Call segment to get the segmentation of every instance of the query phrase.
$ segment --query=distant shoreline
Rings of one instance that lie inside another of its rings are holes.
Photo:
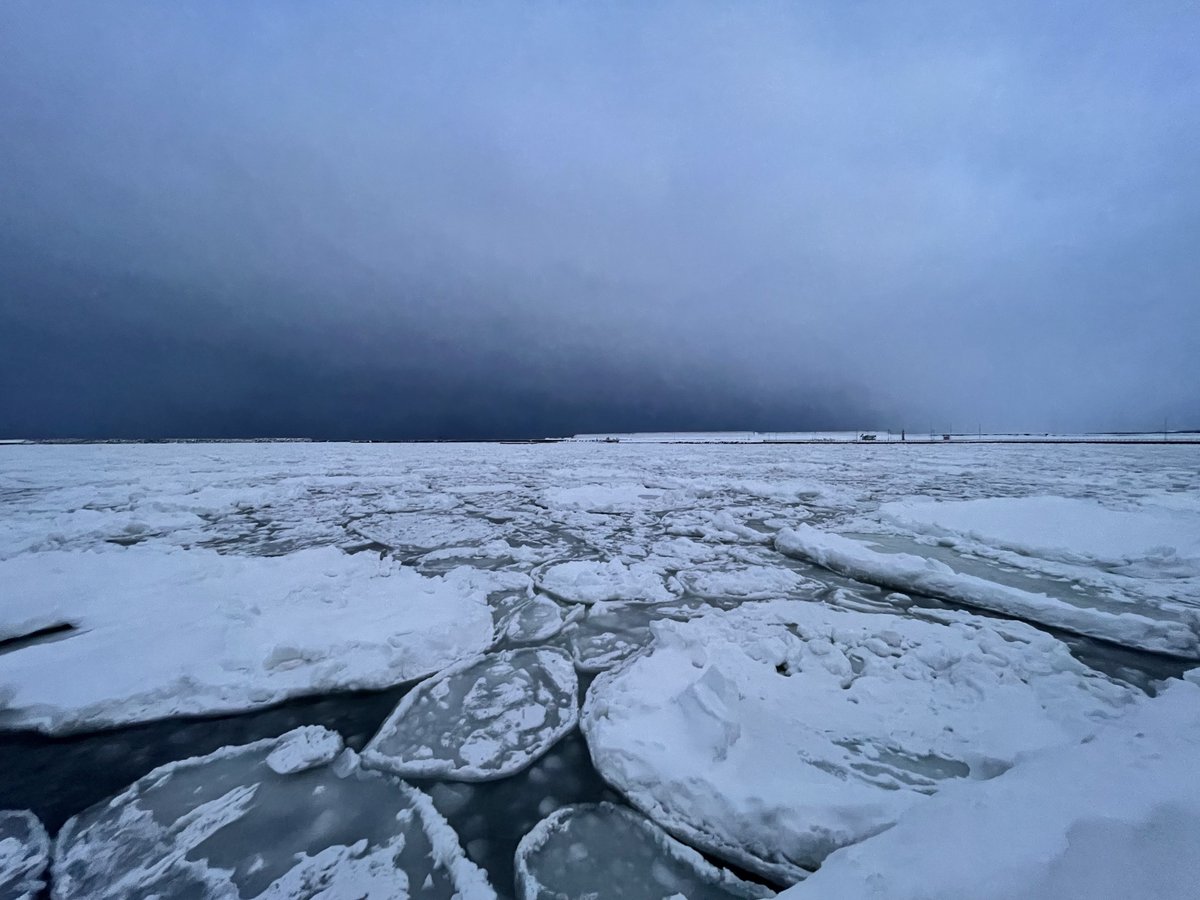
[[[861,445],[865,446],[900,445],[1058,445],[1200,445],[1200,431],[1177,431],[1164,433],[1010,433],[928,434],[906,435],[884,432],[829,432],[795,433],[773,432],[617,433],[519,439],[405,439],[401,440],[285,438],[154,438],[148,439],[102,438],[0,439],[0,447],[28,446],[124,445],[336,443],[341,444],[540,444],[563,443],[725,445]]]

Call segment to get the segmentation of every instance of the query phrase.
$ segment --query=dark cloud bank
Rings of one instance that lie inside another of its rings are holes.
[[[511,437],[601,430],[879,428],[1124,429],[1200,426],[1200,13],[1191,3],[437,4],[268,2],[76,3],[8,0],[0,5],[0,436],[118,436]]]

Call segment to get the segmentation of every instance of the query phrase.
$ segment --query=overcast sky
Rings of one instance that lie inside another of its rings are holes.
[[[497,437],[611,430],[876,428],[1123,429],[1200,426],[1200,6],[1193,2],[699,3],[95,2],[0,1],[0,437],[83,436]]]

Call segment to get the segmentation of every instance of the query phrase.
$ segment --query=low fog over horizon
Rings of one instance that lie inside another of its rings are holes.
[[[1200,428],[1200,52],[1200,10],[1179,3],[845,4],[519,4],[7,2],[0,16],[0,438],[127,437],[499,438],[620,431],[857,429],[1122,430]]]

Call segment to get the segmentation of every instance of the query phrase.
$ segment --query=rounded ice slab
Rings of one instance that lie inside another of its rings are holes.
[[[773,892],[763,886],[745,882],[707,862],[699,853],[672,838],[660,828],[636,814],[609,803],[566,807],[545,818],[521,840],[516,856],[516,878],[520,900],[570,900],[584,896],[593,900],[667,900],[684,896],[688,900],[722,900],[773,897]]]
[[[40,821],[29,811],[0,811],[0,899],[5,900],[32,900],[39,895],[44,886],[42,875],[49,861],[50,844],[48,836]]]
[[[408,693],[363,751],[364,764],[407,776],[482,781],[507,777],[529,766],[578,723],[578,682],[571,661],[562,650],[528,648],[488,654],[455,666],[422,683]]]
[[[0,585],[13,587],[0,606],[0,633],[6,621],[29,621],[32,614],[77,626],[60,640],[39,642],[0,655],[0,728],[32,728],[53,734],[174,716],[239,711],[279,702],[289,697],[349,689],[377,689],[425,677],[488,648],[493,640],[493,617],[486,601],[486,587],[456,574],[426,578],[392,560],[345,554],[333,548],[304,550],[277,557],[250,557],[197,549],[166,552],[137,547],[107,552],[43,552],[0,562]]]
[[[453,832],[426,795],[390,775],[361,769],[352,750],[289,774],[279,774],[268,760],[296,736],[291,732],[281,738],[221,749],[213,754],[160,767],[111,800],[95,806],[68,821],[57,838],[53,870],[55,900],[71,898],[140,898],[185,896],[197,898],[320,898],[344,897],[398,900],[411,896],[495,900],[482,872],[465,857]],[[329,746],[310,732],[301,743],[312,746]]]
[[[796,882],[835,849],[885,830],[904,811],[956,777],[988,778],[1002,772],[1021,752],[1087,736],[1099,722],[1130,704],[1134,692],[1079,664],[1060,642],[1028,626],[948,612],[941,622],[843,610],[808,602],[763,602],[684,623],[654,622],[655,643],[622,667],[600,675],[589,689],[581,723],[598,772],[655,821],[688,842],[780,882]]]
[[[558,599],[568,602],[588,604],[606,601],[644,602],[649,603],[664,602],[674,599],[674,595],[665,584],[661,572],[641,562],[628,565],[620,561],[571,560],[547,566],[534,574],[535,582],[540,590]]]

